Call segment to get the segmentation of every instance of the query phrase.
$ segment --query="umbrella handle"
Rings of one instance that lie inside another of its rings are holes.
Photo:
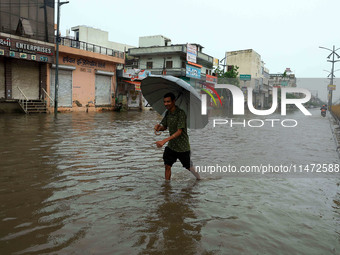
[[[155,135],[161,135],[161,131],[156,131],[155,129]]]

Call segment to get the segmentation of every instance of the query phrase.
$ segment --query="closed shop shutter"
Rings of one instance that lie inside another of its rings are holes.
[[[104,105],[111,105],[111,76],[101,75],[96,74],[95,81],[95,101],[97,106]]]
[[[59,86],[58,93],[58,107],[72,107],[72,71],[66,70],[59,70],[58,73]],[[51,85],[50,89],[51,93],[50,94],[51,97],[54,101],[55,89],[55,71],[53,68],[51,71]],[[53,104],[53,102],[51,102],[51,107]]]
[[[5,78],[4,63],[3,59],[0,58],[0,99],[5,98]]]
[[[39,99],[39,67],[38,63],[29,61],[24,61],[18,60],[12,62],[12,91],[13,99],[24,99],[18,88],[19,87],[28,99]]]

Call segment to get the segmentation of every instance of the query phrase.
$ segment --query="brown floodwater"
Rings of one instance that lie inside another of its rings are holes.
[[[171,183],[165,182],[162,155],[163,149],[157,149],[153,143],[158,140],[151,129],[162,118],[153,111],[139,112],[71,113],[58,115],[56,120],[53,115],[0,115],[0,254],[210,254],[340,254],[340,172],[314,173],[308,172],[260,174],[249,173],[205,172],[201,173],[203,180],[197,181],[178,163],[174,164]],[[286,128],[279,125],[272,127],[267,122],[261,128],[221,125],[214,127],[211,119],[206,129],[189,131],[194,163],[203,170],[205,166],[233,166],[238,169],[242,166],[279,165],[296,167],[314,164],[327,164],[333,167],[340,163],[328,118],[321,118],[319,110],[314,110],[311,116],[303,116],[298,110],[285,116],[275,115],[270,118],[297,120],[298,124],[296,128]],[[219,119],[227,118],[224,113],[216,113]],[[259,117],[246,116],[245,120],[254,119]],[[259,125],[259,121],[252,121],[252,125]]]

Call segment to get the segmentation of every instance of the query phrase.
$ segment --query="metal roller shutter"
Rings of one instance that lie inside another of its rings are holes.
[[[18,60],[12,62],[12,91],[13,99],[22,99],[23,97],[17,87],[19,87],[28,99],[39,99],[39,68],[38,63],[34,62],[26,61],[22,61]]]
[[[101,75],[96,74],[95,81],[95,101],[97,106],[102,105],[110,105],[111,103],[111,76]]]
[[[58,75],[59,82],[58,97],[58,107],[72,107],[72,71],[66,70],[59,70]],[[51,85],[50,89],[51,93],[50,94],[51,97],[54,101],[55,89],[55,71],[53,68],[51,71]],[[53,105],[52,101],[51,103],[51,107]]]

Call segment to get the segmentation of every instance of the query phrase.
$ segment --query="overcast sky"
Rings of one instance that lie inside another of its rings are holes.
[[[69,0],[69,3],[61,6],[61,32],[64,36],[66,29],[79,25],[84,25],[104,30],[109,32],[109,40],[136,46],[138,47],[138,36],[163,35],[170,38],[173,44],[192,43],[198,43],[204,46],[203,52],[221,60],[227,51],[252,49],[259,53],[271,73],[281,73],[289,66],[298,78],[324,78],[329,74],[323,70],[331,70],[331,63],[327,62],[327,57],[330,52],[319,48],[321,46],[328,48],[340,48],[340,0],[287,0],[283,1],[267,0],[225,0],[194,0],[174,0],[170,1],[150,0],[139,1],[135,0],[120,1],[116,0]],[[323,82],[319,85],[311,85],[310,89],[319,90],[319,95],[325,97],[327,82]],[[335,92],[335,96],[340,98],[340,84],[338,84],[339,96]],[[340,61],[334,68],[340,69]],[[340,78],[340,70],[334,74]],[[340,49],[336,52],[340,55]]]

